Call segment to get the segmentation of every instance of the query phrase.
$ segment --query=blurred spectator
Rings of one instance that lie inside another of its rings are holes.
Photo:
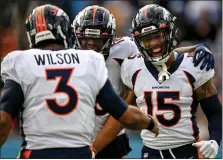
[[[129,37],[130,33],[129,29],[131,29],[131,22],[134,14],[135,16],[136,9],[132,6],[131,5],[129,1],[105,1],[103,5],[101,6],[104,6],[106,8],[113,14],[116,19],[116,33],[118,37],[126,36],[127,34]]]
[[[12,20],[14,16],[13,13],[14,7],[15,9],[15,4],[13,1],[9,3],[5,1],[0,1],[0,37],[1,41],[0,42],[0,60],[9,52],[13,50],[17,49],[17,40],[15,37],[16,35],[15,26],[12,25]]]
[[[185,39],[192,40],[192,39],[196,39],[202,41],[206,41],[204,40],[211,39],[212,41],[215,39],[217,30],[216,26],[218,23],[220,17],[221,19],[220,10],[221,5],[220,1],[190,1],[186,4],[184,12],[185,16],[185,20],[187,20],[188,25],[187,27]]]
[[[68,12],[68,14],[70,13],[70,17],[71,21],[74,20],[75,16],[77,15],[79,11],[90,5],[99,5],[99,2],[97,1],[87,1],[87,0],[85,1],[81,0],[83,1],[77,0],[78,1],[69,0],[69,5],[70,3],[69,8],[70,12]]]
[[[198,21],[200,17],[202,12],[204,11],[208,12],[210,21],[213,24],[217,24],[219,20],[220,17],[221,19],[220,11],[221,13],[221,2],[216,0],[217,1],[188,1],[188,2],[184,11],[185,15],[185,16],[189,22],[193,24],[197,22],[197,19]]]

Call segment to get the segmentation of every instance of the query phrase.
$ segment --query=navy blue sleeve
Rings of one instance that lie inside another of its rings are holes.
[[[208,120],[208,126],[210,137],[210,139],[215,140],[218,144],[220,147],[220,143],[222,139],[222,107],[219,100],[217,95],[216,95],[209,97],[200,101],[201,106]]]
[[[6,80],[6,81],[4,85],[1,93],[0,104],[0,110],[2,110],[10,114],[12,117],[13,118],[18,114],[20,106],[21,107],[22,107],[24,100],[24,95],[21,86],[19,84],[12,80]]]
[[[101,107],[111,115],[117,120],[120,118],[127,109],[128,108],[128,104],[123,100],[122,99],[114,90],[109,80],[108,79],[103,87],[100,91],[97,97],[97,101]]]
[[[4,84],[1,77],[0,75],[0,92],[3,87],[3,83]]]

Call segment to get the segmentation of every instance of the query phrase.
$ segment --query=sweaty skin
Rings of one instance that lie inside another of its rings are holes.
[[[210,97],[217,94],[217,92],[216,88],[213,83],[212,80],[207,81],[205,84],[204,84],[195,90],[195,92],[199,101],[206,98]]]

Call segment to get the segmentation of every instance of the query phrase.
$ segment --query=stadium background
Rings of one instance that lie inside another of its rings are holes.
[[[72,21],[78,12],[86,6],[96,4],[101,5],[107,8],[112,12],[116,19],[117,25],[117,35],[118,37],[130,35],[131,21],[138,9],[147,4],[155,3],[167,8],[173,15],[177,16],[177,23],[179,30],[179,36],[180,42],[178,46],[182,46],[191,45],[203,42],[206,42],[209,46],[215,57],[215,70],[216,72],[214,82],[218,90],[220,100],[222,101],[222,26],[222,1],[200,1],[178,0],[180,1],[172,0],[161,0],[151,1],[143,0],[144,1],[137,0],[117,1],[95,0],[88,1],[64,0],[51,1],[49,0],[40,1],[20,0],[12,0],[8,1],[0,0],[0,60],[10,51],[18,49],[27,49],[28,45],[24,28],[24,23],[26,18],[33,8],[39,5],[48,3],[56,5],[60,7],[66,11]],[[19,134],[19,125],[18,120],[15,120],[9,137],[5,145],[1,148],[0,157],[3,158],[14,158],[17,156],[21,142]],[[141,150],[141,142],[139,132],[127,131],[129,133],[131,146],[133,150],[126,158],[139,158]],[[197,120],[201,132],[200,135],[202,139],[208,139],[209,135],[207,129],[207,121],[201,109],[199,107],[198,112],[199,117]],[[219,150],[218,158],[222,158],[222,149]]]

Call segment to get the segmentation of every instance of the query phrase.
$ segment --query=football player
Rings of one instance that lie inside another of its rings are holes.
[[[130,37],[117,38],[115,32],[116,28],[116,24],[115,19],[111,13],[105,8],[97,5],[89,6],[78,13],[73,22],[74,31],[75,37],[74,35],[75,48],[82,49],[92,49],[96,51],[101,53],[105,58],[106,66],[108,70],[108,76],[115,90],[118,94],[122,96],[127,103],[132,103],[133,97],[130,92],[126,97],[125,91],[123,87],[120,74],[120,70],[123,60],[131,55],[135,54],[139,54],[139,50],[134,42]],[[97,103],[95,109],[97,115],[96,120],[96,127],[94,136],[95,140],[93,144],[94,149],[97,153],[96,158],[121,158],[127,154],[131,151],[129,144],[128,138],[124,130],[122,125],[111,117],[108,119],[109,115],[104,109],[103,111]],[[183,51],[194,51],[195,49],[195,54],[199,55],[194,64],[197,65],[204,59],[201,69],[203,69],[207,64],[207,69],[213,68],[213,56],[209,52],[205,50],[206,48],[203,44],[198,46],[192,46],[180,48],[176,50]],[[104,147],[108,144],[109,144],[105,149]],[[114,137],[117,135],[116,139]]]
[[[23,51],[15,51],[7,55],[3,60],[1,66],[1,74],[4,84],[0,101],[1,106],[0,109],[0,148],[7,139],[11,127],[12,119],[21,111],[20,118],[21,126],[21,135],[24,141],[23,142],[19,158],[80,158],[92,158],[92,153],[90,148],[92,140],[95,124],[95,114],[94,107],[96,101],[117,120],[130,129],[149,129],[157,135],[159,131],[156,121],[142,112],[138,109],[127,105],[114,91],[108,79],[107,69],[105,65],[104,57],[92,50],[85,50],[67,49],[70,44],[72,36],[72,28],[67,15],[63,10],[53,5],[47,4],[35,8],[26,20],[27,34],[31,49]]]
[[[202,70],[198,67],[193,67],[194,52],[183,54],[174,50],[176,43],[176,32],[175,19],[167,9],[155,4],[147,5],[140,9],[134,18],[132,24],[132,36],[140,51],[141,55],[136,55],[125,59],[121,67],[121,77],[125,85],[131,89],[137,97],[136,101],[141,110],[153,116],[157,121],[160,128],[160,134],[154,138],[151,133],[145,130],[141,131],[141,137],[144,145],[142,149],[142,153],[141,158],[155,159],[168,158],[170,159],[175,158],[185,159],[194,158],[215,158],[222,138],[222,108],[218,98],[216,89],[211,80],[214,76],[214,69],[206,70]],[[198,104],[200,104],[209,122],[208,126],[210,135],[210,140],[204,141],[199,138],[199,130],[195,119],[195,115]]]
[[[87,7],[80,12],[73,21],[73,25],[75,34],[75,47],[79,49],[92,49],[96,51],[101,53],[104,57],[106,62],[106,66],[108,69],[108,76],[115,91],[120,95],[122,92],[122,86],[120,74],[120,67],[124,59],[130,55],[138,53],[138,49],[134,42],[129,37],[117,38],[115,32],[116,28],[116,24],[115,19],[111,13],[107,9],[103,7],[94,5]],[[128,138],[121,124],[114,125],[108,125],[112,128],[109,131],[113,130],[117,136],[112,143],[103,150],[103,152],[99,152],[100,150],[98,146],[94,146],[98,153],[95,158],[121,158],[125,155],[131,151],[129,144]],[[95,130],[94,137],[95,138],[103,127],[105,122],[108,118],[109,114],[104,109],[103,111],[97,103],[95,109],[96,117],[96,126]]]

